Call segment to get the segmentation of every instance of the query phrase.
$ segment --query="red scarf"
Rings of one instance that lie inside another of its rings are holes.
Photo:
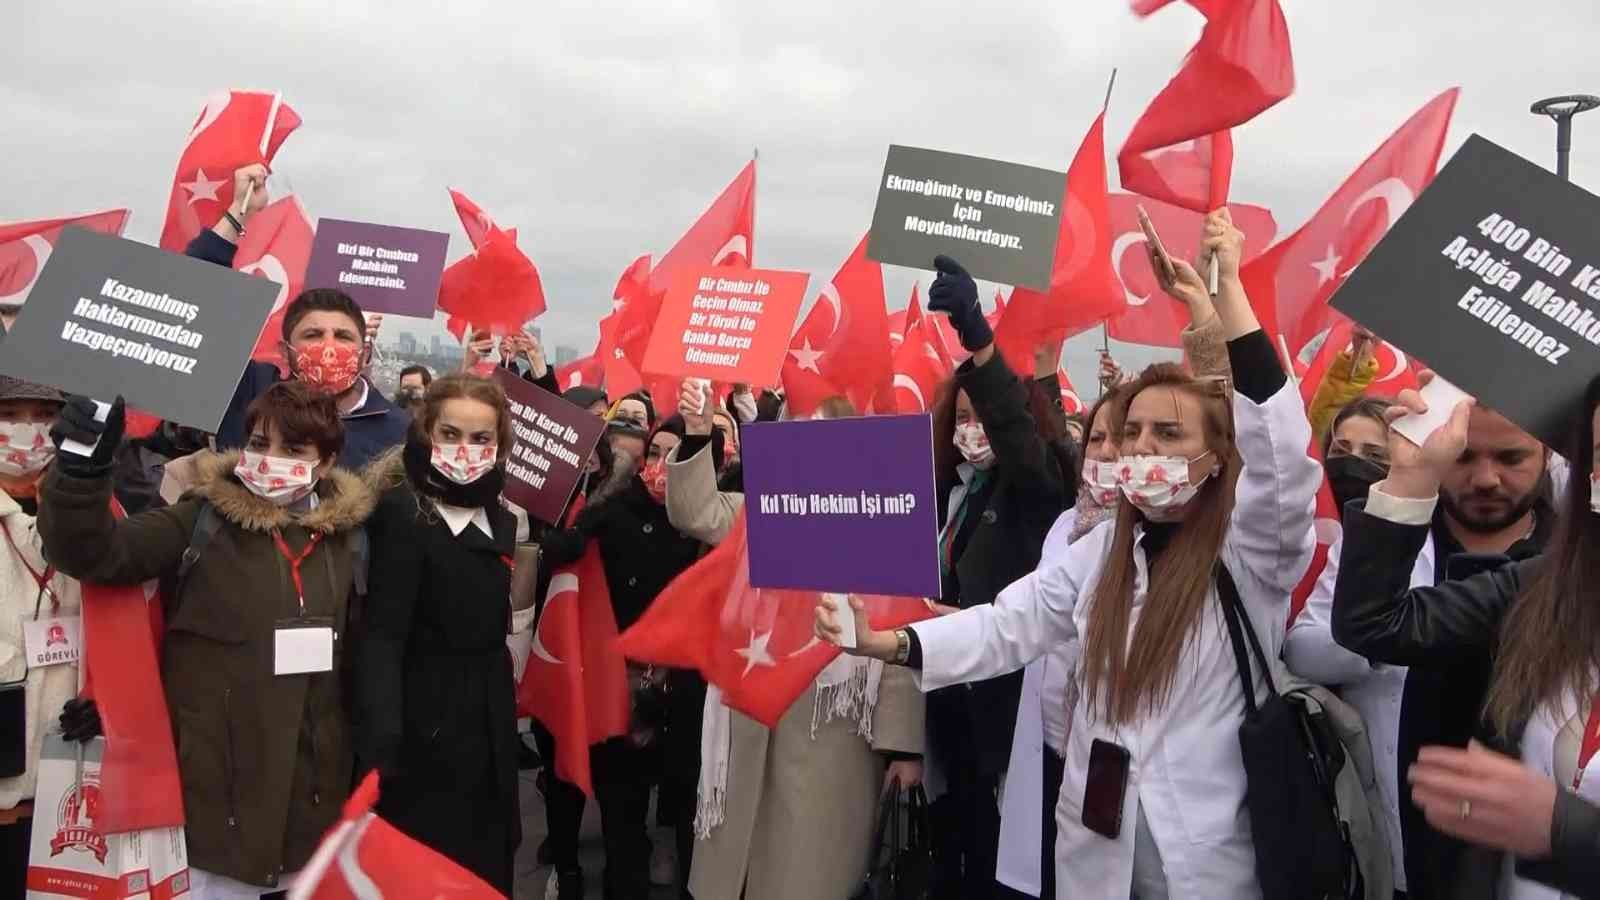
[[[97,824],[107,834],[181,824],[185,821],[175,748],[157,658],[162,622],[160,602],[141,585],[119,586],[83,583],[84,696],[95,699],[107,739],[101,769],[102,798]],[[120,521],[126,514],[113,498],[112,513]]]

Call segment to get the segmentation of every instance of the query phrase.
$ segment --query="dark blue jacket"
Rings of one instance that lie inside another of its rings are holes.
[[[411,417],[398,409],[370,382],[367,396],[361,407],[341,416],[345,427],[345,446],[338,459],[339,466],[357,471],[386,450],[404,442]],[[249,361],[217,432],[217,448],[223,450],[243,447],[247,436],[244,427],[245,413],[251,402],[268,388],[282,379],[276,367],[270,363]],[[185,255],[231,268],[237,246],[206,229],[187,246]]]

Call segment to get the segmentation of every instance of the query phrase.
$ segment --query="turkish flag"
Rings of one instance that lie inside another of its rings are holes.
[[[1067,415],[1076,415],[1085,413],[1087,408],[1082,399],[1071,383],[1069,375],[1064,368],[1058,368],[1057,376],[1060,388],[1060,395],[1063,407],[1063,412]]]
[[[615,332],[622,315],[621,307],[599,322],[600,337],[594,354],[603,364],[603,383],[608,397],[616,400],[643,387],[642,377],[617,344],[615,337]]]
[[[952,369],[941,359],[926,335],[932,319],[923,317],[907,329],[904,340],[893,354],[893,379],[895,410],[901,414],[925,412],[930,408],[942,383],[950,376]]]
[[[296,196],[291,194],[276,200],[253,217],[248,230],[239,242],[233,265],[235,271],[264,277],[280,285],[272,311],[261,331],[252,354],[253,359],[272,363],[287,377],[288,367],[282,351],[282,324],[286,305],[301,293],[314,237],[312,223]]]
[[[438,308],[450,314],[452,330],[460,337],[466,331],[459,323],[469,323],[471,328],[502,334],[518,331],[524,324],[545,312],[546,304],[539,272],[531,260],[517,245],[516,230],[500,229],[488,214],[458,191],[451,189],[450,195],[475,251],[446,268],[441,279]]]
[[[1317,493],[1314,526],[1316,545],[1313,556],[1307,571],[1291,595],[1291,606],[1286,626],[1292,624],[1301,611],[1325,568],[1330,547],[1342,536],[1341,512],[1336,505],[1325,473]],[[1312,458],[1321,461],[1322,453],[1320,444],[1314,437],[1307,451]]]
[[[816,639],[813,633],[814,610],[820,595],[816,592],[756,588],[749,584],[745,516],[741,512],[728,536],[716,548],[672,581],[617,643],[622,653],[630,659],[673,667],[698,669],[706,680],[723,690],[725,704],[772,728],[827,664],[839,655],[839,649]],[[865,598],[873,629],[896,628],[932,615],[918,598],[869,596]]]
[[[501,894],[466,868],[397,829],[371,811],[379,796],[379,773],[371,771],[345,802],[340,820],[327,833],[288,891],[291,900],[371,900],[386,897],[427,897],[436,900],[496,900]]]
[[[629,725],[629,701],[625,662],[617,647],[617,627],[597,542],[591,541],[578,561],[555,571],[551,578],[544,606],[534,632],[530,656],[517,692],[518,711],[539,719],[557,740],[556,770],[560,777],[593,796],[589,756],[589,746],[626,733]],[[582,497],[574,501],[568,515],[569,526],[584,506]]]
[[[1108,321],[1108,337],[1131,343],[1175,348],[1182,347],[1181,330],[1190,323],[1186,306],[1160,289],[1150,264],[1145,237],[1138,221],[1137,210],[1143,205],[1168,252],[1180,258],[1192,258],[1203,233],[1204,216],[1193,211],[1132,194],[1115,193],[1110,196],[1110,214],[1114,235],[1111,258],[1125,295],[1126,309]],[[1262,207],[1234,203],[1227,205],[1234,223],[1245,235],[1244,258],[1246,263],[1270,246],[1278,227],[1270,211]]]
[[[70,226],[80,226],[96,232],[121,236],[130,217],[128,209],[114,209],[101,212],[63,218],[0,224],[0,309],[13,312],[23,306],[33,286],[48,260],[63,228]]]
[[[283,141],[302,123],[298,114],[275,92],[234,90],[219,92],[208,97],[187,138],[178,163],[159,244],[162,249],[180,253],[202,231],[213,226],[233,202],[233,172],[250,164],[270,165]]]
[[[616,332],[616,344],[635,368],[640,366],[663,299],[678,271],[709,267],[750,268],[753,263],[753,231],[755,210],[756,164],[752,159],[650,272],[641,289],[632,290],[623,308]]]
[[[1173,0],[1131,0],[1130,5],[1133,12],[1140,17],[1146,17],[1175,1]],[[1189,0],[1189,4],[1209,19],[1218,11],[1232,0]]]
[[[1002,318],[1006,308],[1006,304],[1005,299],[1001,290],[997,288],[992,309],[986,318],[991,327],[995,327]]]
[[[929,315],[924,313],[921,304],[915,284],[907,311],[906,328],[912,328],[921,323],[924,337],[937,356],[946,375],[952,371],[959,362],[970,356],[962,347],[947,316],[939,314]],[[958,358],[951,348],[951,343],[962,355]]]
[[[1048,293],[1016,286],[996,329],[996,345],[1014,372],[1031,372],[1034,348],[1041,343],[1063,339],[1120,312],[1124,306],[1122,290],[1111,264],[1112,236],[1108,202],[1104,140],[1104,112],[1093,122],[1067,173],[1060,234],[1056,245],[1054,267]]]
[[[792,339],[782,376],[789,410],[797,417],[811,416],[820,402],[832,394],[846,396],[861,414],[871,413],[877,399],[885,410],[892,405],[893,370],[881,264],[866,257],[868,238],[864,234],[851,254],[821,292]]]
[[[1317,339],[1343,317],[1326,305],[1344,277],[1353,270],[1432,179],[1459,90],[1454,87],[1431,100],[1395,132],[1347,178],[1305,225],[1245,266],[1240,274],[1251,302],[1268,333],[1283,334],[1294,360],[1306,365],[1320,346]]]
[[[561,390],[565,391],[578,386],[602,387],[605,373],[604,360],[592,354],[562,365],[557,365],[556,370],[557,384]]]
[[[154,581],[141,585],[82,584],[83,672],[82,696],[95,699],[107,741],[101,768],[102,804],[95,825],[107,833],[180,825],[185,821],[176,752],[159,666],[159,643],[163,628],[162,608]],[[119,521],[127,514],[113,498],[110,512]]]
[[[1287,26],[1277,0],[1233,0],[1200,5],[1208,19],[1200,38],[1185,59],[1181,69],[1135,123],[1118,156],[1121,184],[1127,190],[1204,213],[1225,203],[1232,164],[1231,129],[1246,122],[1293,93],[1294,73]]]

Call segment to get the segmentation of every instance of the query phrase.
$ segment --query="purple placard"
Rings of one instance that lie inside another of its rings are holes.
[[[513,430],[513,444],[506,462],[504,496],[522,508],[532,517],[551,525],[558,525],[562,514],[585,470],[590,456],[604,429],[604,420],[503,368],[497,368],[493,377],[507,393]]]
[[[304,283],[306,288],[338,288],[353,297],[366,313],[383,313],[432,319],[450,239],[445,233],[409,228],[326,218],[319,219]]]
[[[937,598],[940,594],[931,418],[925,414],[750,424],[743,431],[745,506],[747,513],[750,582],[752,586]]]

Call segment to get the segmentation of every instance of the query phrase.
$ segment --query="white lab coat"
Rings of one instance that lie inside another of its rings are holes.
[[[1128,727],[1097,721],[1088,702],[1077,703],[1068,740],[1063,787],[1056,806],[1058,837],[1055,853],[1058,897],[1127,898],[1132,880],[1135,826],[1142,803],[1173,898],[1259,898],[1245,795],[1246,782],[1238,739],[1245,704],[1214,587],[1195,634],[1185,647],[1167,704]],[[1269,659],[1277,659],[1290,593],[1305,570],[1314,548],[1313,513],[1322,470],[1305,452],[1312,436],[1297,391],[1288,383],[1262,405],[1236,394],[1234,408],[1238,446],[1244,466],[1236,487],[1236,504],[1221,553]],[[919,683],[924,690],[995,677],[1017,669],[1084,632],[1090,599],[1116,526],[1108,521],[1072,545],[1061,560],[1043,567],[1004,589],[993,603],[914,625],[923,652]],[[1096,738],[1117,743],[1130,750],[1131,764],[1120,837],[1112,841],[1083,827],[1081,803],[1091,745]],[[1128,632],[1132,634],[1147,594],[1148,565],[1143,550],[1135,549],[1136,582]],[[1258,695],[1265,680],[1255,672]]]
[[[1337,644],[1331,633],[1332,600],[1342,548],[1342,538],[1330,547],[1326,565],[1306,605],[1289,630],[1285,640],[1283,659],[1289,670],[1300,677],[1322,685],[1341,686],[1340,696],[1358,710],[1366,726],[1386,820],[1396,891],[1406,891],[1404,856],[1399,815],[1401,783],[1398,771],[1398,749],[1401,709],[1408,668],[1375,663]],[[1410,580],[1410,587],[1432,587],[1435,582],[1435,549],[1431,532],[1415,561]]]
[[[1001,806],[1001,820],[996,877],[998,882],[1036,898],[1042,893],[1042,820],[1045,801],[1054,804],[1057,797],[1044,797],[1043,748],[1048,739],[1058,754],[1064,749],[1052,731],[1062,731],[1065,727],[1045,728],[1045,717],[1051,716],[1058,720],[1066,716],[1068,703],[1065,688],[1075,670],[1081,644],[1076,640],[1062,643],[1026,667]],[[1068,509],[1060,515],[1043,542],[1041,567],[1063,557],[1077,519],[1076,509]]]

